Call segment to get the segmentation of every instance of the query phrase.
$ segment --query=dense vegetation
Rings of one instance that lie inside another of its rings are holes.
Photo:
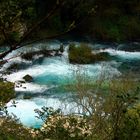
[[[131,80],[127,79],[119,79],[108,81],[102,79],[95,81],[92,80],[92,78],[78,71],[75,73],[76,81],[72,84],[66,87],[69,91],[69,89],[76,95],[73,99],[82,110],[82,112],[78,115],[73,114],[65,115],[59,110],[53,110],[52,108],[44,107],[40,110],[35,110],[36,113],[38,113],[38,118],[44,120],[44,125],[40,129],[36,130],[32,129],[28,129],[24,127],[20,124],[16,118],[12,118],[7,114],[5,104],[1,104],[0,109],[1,116],[0,119],[0,140],[11,140],[17,139],[21,140],[28,139],[33,139],[42,140],[46,138],[55,139],[60,140],[58,139],[69,140],[95,140],[97,139],[102,140],[104,139],[113,140],[117,139],[122,140],[139,140],[140,136],[139,130],[140,126],[140,112],[139,97],[140,91],[139,82],[135,82]],[[5,102],[9,100],[9,96],[6,94],[11,86],[8,84],[5,90]],[[3,95],[3,92],[0,92],[0,95]],[[1,83],[0,87],[4,87]],[[6,115],[3,116],[4,112]],[[13,90],[10,91],[13,93]],[[84,101],[86,98],[86,102]],[[16,108],[16,104],[14,104]]]
[[[62,28],[67,27],[68,23],[75,21],[76,24],[79,24],[76,31],[74,32],[86,34],[98,39],[107,41],[108,40],[115,41],[119,42],[120,41],[132,40],[139,39],[140,31],[139,25],[140,23],[140,2],[137,0],[132,1],[132,0],[123,1],[121,0],[106,0],[108,1],[100,0],[65,0],[65,5],[60,8],[60,13],[55,17],[54,15],[54,20],[50,21],[51,24],[47,24],[51,27],[54,27],[53,25],[57,25],[55,28],[58,30]],[[39,9],[44,8],[45,10],[45,6],[40,5],[44,1],[40,1]],[[44,2],[46,5],[50,4],[50,0],[46,0],[48,1]],[[88,15],[89,11],[90,13],[92,11],[92,15]],[[44,12],[42,11],[40,10],[40,12]]]
[[[34,23],[38,24],[35,30],[39,31],[37,34],[34,32],[33,36],[40,37],[45,37],[54,34],[64,32],[73,26],[77,27],[74,32],[85,34],[98,39],[115,41],[134,40],[139,39],[140,31],[139,25],[140,23],[140,2],[137,0],[132,1],[130,0],[125,1],[119,0],[114,1],[110,0],[105,1],[103,0],[68,0],[64,1],[62,0],[58,1],[54,0],[45,0],[47,1],[39,0],[18,0],[20,1],[12,0],[6,0],[8,1],[0,0],[0,41],[1,43],[5,41],[12,45],[16,42],[19,42],[22,37],[23,40],[23,34],[31,28]],[[53,13],[45,20],[39,24],[39,21],[47,15],[53,8]],[[54,5],[59,5],[55,10]],[[26,38],[27,40],[27,35]]]
[[[13,116],[13,117],[8,114],[7,110],[7,106],[5,104],[11,100],[11,99],[15,97],[14,84],[9,82],[0,82],[0,140],[13,140],[17,139],[22,140],[26,139],[28,140],[32,138],[30,132],[29,134],[29,130],[26,128],[25,128],[19,123],[17,118]],[[16,106],[15,103],[16,102],[13,102],[13,106]]]
[[[24,127],[15,116],[8,115],[6,103],[15,97],[14,84],[1,80],[0,83],[0,140],[33,140],[31,139],[42,140],[46,139],[63,140],[140,140],[140,105],[139,101],[140,87],[140,82],[131,78],[130,80],[126,78],[119,79],[105,80],[103,74],[101,78],[96,81],[89,77],[84,73],[78,72],[74,75],[76,79],[73,84],[66,85],[66,89],[70,90],[73,94],[73,99],[82,110],[78,115],[74,114],[65,115],[61,110],[53,110],[52,108],[44,107],[40,110],[34,110],[38,114],[38,118],[44,120],[44,124],[39,130]],[[139,39],[140,33],[140,0],[125,0],[127,1],[118,0],[50,0],[0,0],[0,45],[8,44],[9,50],[1,54],[0,55],[0,59],[2,58],[12,51],[24,46],[24,43],[29,43],[38,39],[52,38],[56,38],[67,33],[87,35],[94,39],[97,39],[107,41],[114,41],[118,42],[123,41],[130,41]],[[104,61],[109,59],[108,53],[94,53],[92,49],[86,44],[80,44],[78,47],[74,44],[70,44],[69,49],[69,62],[76,64],[86,64],[93,63],[97,61]],[[36,54],[41,55],[43,54],[43,57],[50,56],[53,51],[55,56],[61,55],[63,51],[63,47],[61,45],[59,50],[47,50],[31,52],[25,54],[21,54],[22,59],[31,60]],[[23,78],[25,81],[32,82],[33,78],[29,75],[25,75]],[[10,69],[14,69],[18,65],[14,64]],[[3,61],[0,61],[0,65],[7,62],[7,60]],[[12,105],[16,107],[16,103],[14,101]]]
[[[14,84],[9,82],[4,83],[6,82],[0,82],[0,102],[6,103],[10,101],[10,99],[15,97]]]

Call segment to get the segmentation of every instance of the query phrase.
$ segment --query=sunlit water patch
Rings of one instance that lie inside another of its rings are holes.
[[[43,98],[39,97],[37,98],[33,98],[29,100],[24,100],[18,99],[16,101],[16,107],[10,107],[9,106],[8,111],[11,115],[13,113],[19,118],[20,118],[21,123],[29,127],[39,128],[43,123],[44,122],[40,119],[39,119],[35,116],[39,115],[35,113],[35,109],[40,109],[41,111],[41,107],[45,106],[49,107],[53,107],[55,109],[61,109],[64,114],[73,113],[79,113],[79,109],[77,107],[76,103],[72,102],[67,102],[69,101],[62,100],[58,98]],[[8,106],[12,105],[12,101],[7,104],[7,106]]]

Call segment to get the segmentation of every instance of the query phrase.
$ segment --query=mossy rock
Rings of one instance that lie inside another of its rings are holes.
[[[26,75],[22,78],[27,82],[32,82],[33,81],[33,77],[27,74],[28,75]]]
[[[97,61],[105,61],[109,59],[109,54],[106,52],[99,53],[95,54],[92,53],[92,49],[86,44],[80,44],[80,46],[76,46],[75,44],[70,44],[69,49],[69,59],[70,63],[81,64],[88,64],[95,63]]]
[[[82,44],[79,46],[78,47],[74,44],[70,44],[69,49],[69,59],[70,63],[75,63],[84,64],[91,63],[92,52],[91,54],[92,51],[91,48],[89,48],[86,44]]]
[[[14,83],[8,82],[0,82],[0,102],[6,103],[10,101],[11,99],[15,97]]]

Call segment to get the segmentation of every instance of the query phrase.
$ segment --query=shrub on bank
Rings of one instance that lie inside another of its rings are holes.
[[[6,103],[11,100],[11,99],[15,97],[14,84],[15,83],[7,82],[0,82],[0,102]]]
[[[41,129],[41,133],[42,131],[43,135],[49,138],[55,139],[70,140],[76,139],[77,140],[88,140],[88,139],[92,133],[92,129],[91,125],[87,122],[87,119],[81,116],[71,115],[67,115],[67,116],[60,114],[56,114],[58,115],[49,116],[46,121],[42,128]]]
[[[33,138],[29,130],[30,129],[28,129],[24,127],[19,123],[15,120],[10,118],[0,118],[0,140],[33,140]]]

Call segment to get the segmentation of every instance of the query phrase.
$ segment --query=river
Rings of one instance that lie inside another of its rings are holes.
[[[12,73],[4,75],[3,78],[5,78],[9,81],[17,83],[15,85],[16,97],[14,100],[17,102],[16,107],[8,107],[8,112],[11,114],[15,114],[25,126],[30,127],[38,128],[42,125],[42,121],[35,117],[37,114],[33,111],[36,109],[41,109],[42,106],[52,107],[56,109],[60,108],[65,114],[74,112],[78,112],[78,110],[75,103],[70,100],[71,92],[66,91],[63,87],[69,83],[73,82],[74,78],[74,74],[79,68],[83,71],[86,71],[87,75],[91,77],[94,80],[100,78],[100,76],[104,74],[104,78],[116,78],[124,75],[128,75],[130,73],[135,76],[136,80],[140,80],[140,51],[134,47],[140,44],[136,42],[129,44],[109,44],[103,43],[97,42],[99,43],[88,42],[89,46],[93,49],[93,51],[97,53],[102,52],[108,52],[112,60],[107,61],[97,62],[93,64],[81,65],[74,65],[69,63],[68,58],[68,45],[72,42],[76,44],[82,43],[77,41],[65,41],[54,40],[47,42],[42,42],[29,45],[14,51],[4,58],[7,59],[17,55],[18,54],[42,49],[43,47],[47,47],[50,49],[55,48],[53,49],[59,48],[61,43],[63,43],[65,50],[61,56],[48,57],[44,57],[36,55],[32,61],[28,61],[21,58],[20,56],[12,59],[0,69],[1,72],[5,71],[11,64],[17,63],[20,67],[20,69],[12,72]],[[23,80],[22,78],[29,73],[33,78],[33,82],[27,83],[23,83],[19,86],[19,81]],[[6,105],[11,106],[12,100]]]

